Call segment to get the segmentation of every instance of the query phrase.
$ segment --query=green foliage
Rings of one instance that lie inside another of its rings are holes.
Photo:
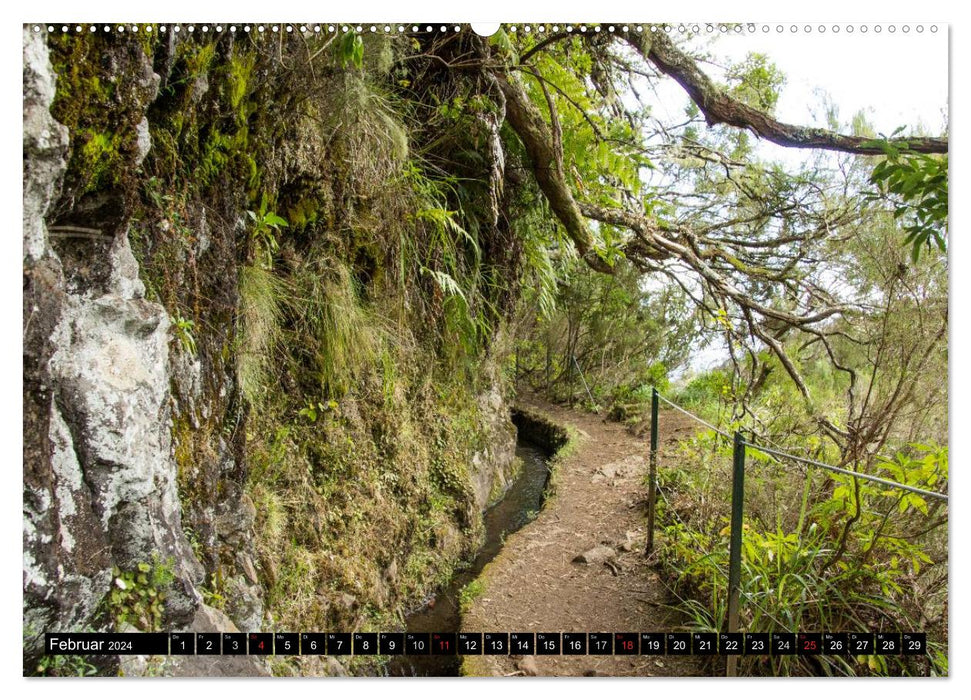
[[[133,571],[123,571],[114,566],[112,571],[113,577],[111,589],[104,601],[106,609],[116,629],[130,625],[147,632],[161,630],[166,590],[172,583],[174,579],[171,562],[155,557],[151,563],[140,562]]]
[[[39,661],[36,669],[36,675],[52,677],[85,677],[98,675],[99,671],[97,667],[93,665],[87,657],[72,655],[44,655]]]
[[[751,107],[770,114],[774,112],[781,90],[786,81],[784,74],[774,65],[765,53],[750,52],[742,62],[730,66],[725,73],[730,85],[730,94]]]
[[[339,42],[338,49],[341,65],[345,68],[349,65],[353,65],[356,69],[361,69],[363,65],[364,49],[364,41],[359,33],[351,31],[344,33]]]
[[[339,407],[338,401],[330,400],[325,403],[319,402],[308,401],[307,405],[298,412],[299,415],[305,418],[312,423],[316,422],[319,416],[324,415],[327,411],[336,412]]]
[[[692,378],[681,390],[676,392],[674,398],[675,402],[691,410],[696,410],[709,407],[712,403],[724,400],[732,391],[731,375],[726,371],[721,369],[715,369],[698,375]]]
[[[937,520],[928,529],[928,504],[917,495],[840,475],[811,472],[803,476],[793,466],[783,464],[753,447],[748,450],[740,601],[742,630],[763,632],[811,629],[917,629],[920,620],[940,615],[941,593],[929,594],[915,606],[912,590],[938,591],[940,575],[931,570],[940,563],[933,553],[941,551]],[[658,474],[663,494],[657,511],[663,534],[660,540],[662,561],[678,573],[674,587],[693,629],[715,632],[724,628],[727,612],[727,589],[731,447],[711,431],[680,442],[674,465],[663,465]],[[748,674],[898,675],[945,671],[932,654],[916,661],[821,656],[811,661],[797,657],[743,659],[742,669]],[[947,448],[913,444],[908,450],[882,462],[885,475],[924,489],[947,480]],[[844,551],[838,554],[848,519],[854,519]],[[790,506],[799,490],[804,494],[798,508]]]
[[[802,334],[789,333],[782,342],[815,401],[808,408],[779,360],[765,351],[755,351],[692,379],[675,398],[678,403],[727,430],[755,427],[757,440],[825,463],[838,464],[923,489],[947,490],[947,449],[932,442],[947,439],[947,408],[939,377],[946,373],[946,259],[928,255],[908,266],[891,215],[873,211],[870,219],[848,229],[852,234],[827,251],[847,282],[875,305],[830,323],[827,347],[819,347]],[[935,643],[946,643],[947,575],[947,504],[907,492],[812,469],[808,470],[753,448],[747,451],[742,612],[745,629],[926,629]],[[725,616],[724,575],[730,455],[690,442],[677,457],[683,479],[672,483],[676,513],[664,503],[662,521],[670,528],[672,567],[687,572],[678,584],[685,610],[698,626],[717,626]],[[748,666],[751,673],[901,674],[936,675],[946,671],[938,653],[904,663],[875,657],[851,659],[824,657],[809,665],[795,658]],[[826,416],[838,429],[878,437],[855,443],[820,427],[819,416]],[[727,331],[732,322],[727,314],[713,322]],[[705,560],[691,548],[712,555]]]
[[[472,581],[462,588],[458,595],[459,609],[463,614],[468,613],[477,598],[481,597],[485,590],[484,583],[479,579]]]
[[[164,181],[168,190],[197,194],[219,189],[229,178],[254,190],[259,176],[254,157],[263,144],[249,141],[250,130],[259,130],[258,117],[266,112],[255,114],[258,103],[254,95],[260,86],[254,74],[258,52],[252,44],[237,44],[224,55],[218,52],[216,42],[187,36],[186,41],[179,42],[171,59],[169,75],[150,115],[152,146],[144,166],[146,171]],[[207,87],[204,100],[199,89],[201,84]],[[218,117],[211,111],[214,101]]]
[[[228,97],[230,106],[234,112],[239,112],[244,105],[245,98],[252,91],[252,76],[257,57],[253,54],[244,52],[233,52],[227,72],[229,86]]]
[[[485,294],[482,272],[482,252],[477,238],[462,225],[463,211],[448,208],[449,198],[457,201],[458,183],[453,179],[438,181],[428,177],[416,163],[408,162],[402,174],[415,196],[417,208],[410,216],[424,234],[421,241],[401,238],[401,260],[398,279],[403,285],[407,277],[409,264],[414,265],[421,276],[432,281],[437,292],[432,296],[431,313],[444,319],[443,345],[453,351],[474,359],[484,338],[489,337],[495,312]]]
[[[52,116],[72,132],[62,195],[68,198],[80,198],[87,194],[131,186],[137,173],[132,154],[137,151],[138,125],[145,108],[152,98],[150,90],[139,81],[143,51],[150,56],[154,48],[150,42],[131,52],[116,52],[111,78],[105,75],[101,67],[108,48],[103,37],[85,32],[82,36],[56,34],[50,37],[51,62],[57,76],[55,97],[51,107]]]
[[[413,605],[435,585],[446,582],[453,567],[473,551],[481,525],[468,470],[475,450],[484,449],[475,387],[484,376],[476,364],[498,329],[491,279],[501,280],[505,267],[484,271],[483,236],[495,235],[477,219],[484,200],[482,184],[470,178],[443,175],[441,162],[425,159],[429,148],[411,111],[388,89],[390,84],[408,88],[405,71],[385,80],[376,74],[379,53],[369,42],[362,62],[330,53],[326,88],[299,108],[306,114],[307,151],[325,160],[301,164],[307,174],[279,189],[271,186],[276,162],[265,164],[262,191],[248,201],[267,205],[252,213],[279,212],[292,226],[270,230],[277,243],[251,241],[250,256],[240,275],[240,382],[251,406],[247,424],[248,492],[257,509],[256,546],[267,608],[280,626],[322,628],[399,623],[393,611]],[[469,134],[469,110],[489,108],[486,100],[449,94],[428,107],[436,124],[455,124],[458,151],[482,150]],[[393,583],[384,579],[392,563],[398,575]]]
[[[605,276],[589,270],[583,263],[574,262],[557,270],[562,277],[552,279],[555,298],[540,287],[528,295],[519,330],[525,338],[517,343],[515,361],[519,379],[557,399],[578,398],[589,401],[584,383],[588,386],[594,403],[612,405],[615,418],[628,419],[641,412],[645,401],[649,402],[651,386],[666,386],[668,374],[684,362],[695,330],[695,320],[680,292],[670,287],[649,289],[642,286],[640,275],[627,264],[619,263],[613,276]],[[542,263],[537,269],[537,275],[546,275]]]
[[[177,315],[172,319],[173,329],[180,346],[184,352],[192,356],[196,356],[198,351],[194,335],[195,324],[193,320],[185,318],[181,315]]]
[[[866,196],[871,201],[887,201],[892,208],[894,220],[899,220],[905,233],[904,244],[911,246],[911,255],[913,262],[917,262],[923,248],[931,249],[935,245],[942,253],[946,251],[948,227],[948,157],[909,152],[906,146],[892,145],[886,140],[878,140],[871,143],[880,147],[887,156],[873,168],[869,181],[879,189]],[[892,136],[898,135],[902,130],[902,126]]]
[[[202,593],[205,604],[219,610],[225,610],[227,603],[227,593],[225,587],[225,580],[221,567],[210,575],[209,580],[209,585],[200,586],[200,592]]]
[[[505,57],[516,60],[516,52],[512,42],[509,36],[501,27],[497,32],[490,36],[489,43],[493,46]]]
[[[572,185],[583,199],[604,204],[619,205],[617,189],[625,189],[637,197],[642,188],[641,170],[653,168],[653,164],[638,146],[640,137],[628,121],[616,118],[606,106],[612,100],[603,96],[583,78],[592,71],[593,58],[582,48],[582,41],[577,39],[564,44],[569,50],[556,50],[540,53],[536,61],[536,73],[526,73],[533,78],[527,81],[528,94],[543,113],[548,114],[547,92],[555,105],[562,134],[563,159]],[[611,246],[617,231],[605,225],[597,234],[600,238],[598,246]]]
[[[289,226],[287,221],[274,212],[268,209],[268,198],[265,192],[261,197],[258,211],[247,210],[247,214],[253,224],[250,233],[250,237],[257,249],[257,256],[262,259],[262,263],[268,270],[273,268],[273,259],[279,249],[277,238],[280,229]]]
[[[532,279],[528,280],[531,284],[523,284],[526,289],[532,288],[536,299],[535,304],[541,321],[549,321],[556,311],[558,286],[557,271],[550,254],[549,249],[540,236],[534,233],[527,237],[524,248],[524,268],[526,272]]]
[[[925,490],[946,490],[948,479],[948,447],[915,443],[908,446],[909,454],[899,450],[891,459],[882,459],[879,464],[887,473],[889,478],[900,483],[921,488]],[[900,497],[899,512],[904,513],[910,508],[915,508],[925,515],[929,514],[926,501],[917,494],[904,492]],[[885,491],[883,495],[892,495]]]

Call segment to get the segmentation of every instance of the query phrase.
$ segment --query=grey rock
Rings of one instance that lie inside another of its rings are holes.
[[[148,120],[146,116],[139,123],[136,128],[136,164],[141,165],[151,148],[152,143]]]
[[[210,231],[205,208],[200,213],[198,226],[195,232],[196,246],[196,252],[197,256],[201,256],[209,250],[211,243]]]
[[[48,49],[44,38],[25,27],[23,55],[23,144],[24,160],[23,183],[23,230],[25,262],[37,260],[49,253],[47,228],[44,219],[65,168],[69,137],[68,129],[53,118],[49,109],[55,94],[55,75],[50,65]]]
[[[602,564],[616,556],[616,551],[608,546],[600,544],[590,549],[577,556],[572,561],[576,563],[591,564]]]
[[[198,358],[188,353],[179,351],[171,354],[170,361],[170,370],[176,394],[180,399],[179,414],[188,417],[190,424],[195,431],[201,426],[198,417],[199,411],[198,407],[202,399],[202,364]]]
[[[114,239],[109,255],[109,259],[111,268],[110,279],[111,286],[110,291],[123,299],[142,299],[145,294],[145,287],[139,276],[139,266],[132,252],[127,234]]]
[[[350,675],[347,669],[334,657],[326,657],[325,665],[328,676],[341,677],[345,677]]]
[[[226,582],[227,614],[242,632],[253,632],[260,631],[263,625],[264,609],[262,597],[262,589],[257,585],[250,585],[241,577],[231,577]]]
[[[478,397],[478,401],[482,433],[487,437],[484,441],[486,447],[472,456],[470,471],[472,478],[476,505],[481,512],[489,505],[490,496],[496,490],[503,494],[511,484],[515,457],[516,431],[509,417],[509,409],[496,382],[491,388]],[[499,489],[494,489],[494,484],[499,481]]]
[[[517,662],[518,669],[522,671],[525,676],[536,676],[541,675],[535,659],[533,656],[526,656]]]
[[[593,484],[606,482],[616,486],[618,480],[632,476],[644,467],[646,463],[644,457],[637,455],[632,455],[608,464],[597,469],[591,480]]]
[[[240,567],[247,579],[252,584],[259,584],[259,578],[252,560],[247,554],[243,554],[238,557]]]
[[[637,532],[631,531],[626,531],[624,540],[617,545],[617,549],[623,552],[630,552],[643,543],[643,538],[641,538]]]
[[[198,103],[208,91],[210,86],[207,73],[203,73],[196,78],[192,85],[190,99],[194,103]]]
[[[178,677],[196,677],[200,676],[235,677],[266,676],[272,675],[267,663],[259,657],[251,656],[182,656],[180,657],[169,657],[172,661],[168,667],[164,669],[163,674]],[[228,616],[222,612],[203,604],[198,609],[195,616],[185,631],[204,632],[236,632],[240,631]]]
[[[241,535],[246,535],[251,531],[256,517],[256,509],[248,495],[244,494],[234,506],[217,516],[214,521],[216,529],[220,536],[229,541],[241,541]]]
[[[246,527],[251,527],[255,521],[257,513],[256,507],[251,498],[248,494],[244,494],[240,497],[239,504],[240,517],[242,522],[247,523]]]

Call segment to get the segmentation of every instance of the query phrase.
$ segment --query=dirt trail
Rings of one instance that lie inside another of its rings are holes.
[[[573,427],[582,436],[574,453],[559,464],[556,495],[534,521],[509,537],[499,555],[486,567],[479,579],[484,590],[463,617],[461,629],[470,631],[535,632],[660,632],[677,630],[681,621],[662,605],[669,603],[657,569],[644,560],[643,551],[646,535],[645,508],[649,437],[636,438],[620,424],[605,422],[596,416],[528,399],[519,402],[526,408],[543,414],[559,424]],[[471,675],[610,676],[684,676],[705,674],[698,657],[592,656],[466,657],[464,672]],[[696,428],[675,412],[661,412],[661,434],[667,442],[691,434]],[[575,563],[573,558],[605,542],[617,552],[610,564]]]

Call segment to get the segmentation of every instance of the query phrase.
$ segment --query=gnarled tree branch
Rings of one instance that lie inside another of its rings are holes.
[[[704,115],[709,125],[723,124],[752,130],[755,134],[781,146],[799,148],[812,148],[868,155],[883,155],[883,150],[872,143],[872,139],[841,134],[823,129],[798,126],[780,122],[768,115],[741,102],[725,93],[699,68],[694,60],[678,48],[664,32],[639,35],[627,34],[622,35],[635,50],[682,86]],[[890,144],[921,153],[948,153],[948,140],[944,138],[906,138],[889,139]]]

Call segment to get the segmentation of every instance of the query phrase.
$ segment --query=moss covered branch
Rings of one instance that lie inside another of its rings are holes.
[[[847,135],[823,129],[798,126],[777,121],[769,115],[751,107],[725,93],[700,69],[692,58],[677,48],[668,36],[662,32],[640,35],[625,34],[624,38],[640,55],[679,83],[702,112],[710,126],[722,124],[749,129],[760,137],[784,147],[824,149],[866,155],[884,155],[884,150],[870,138]],[[948,153],[948,142],[946,138],[907,137],[889,140],[889,144],[921,153]]]

